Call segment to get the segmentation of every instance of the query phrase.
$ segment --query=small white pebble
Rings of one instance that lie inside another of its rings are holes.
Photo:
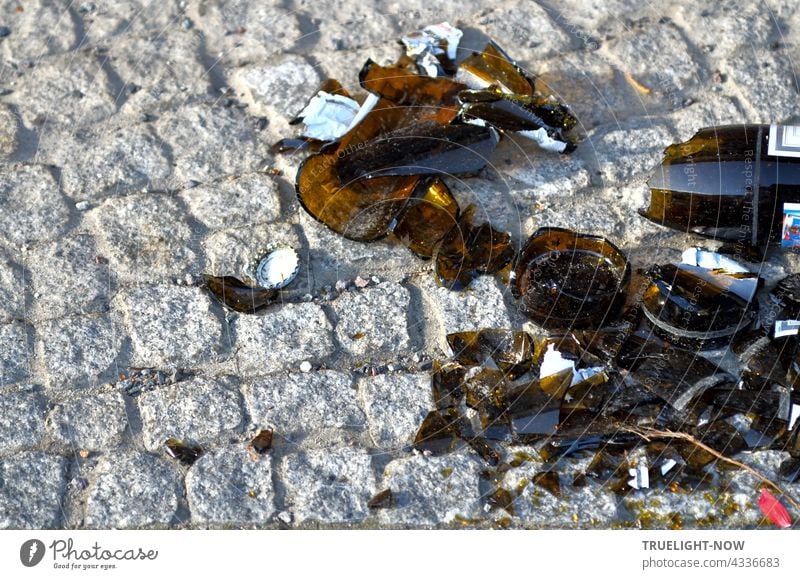
[[[277,516],[278,519],[283,522],[287,524],[291,524],[292,520],[292,516],[290,512],[286,511],[281,511]]]
[[[380,282],[380,278],[376,276],[372,276],[371,279],[371,281],[375,284],[379,284]]]
[[[77,203],[76,204],[76,209],[80,211],[84,211],[88,209],[89,205],[87,201],[81,201]]]
[[[359,288],[363,288],[367,286],[370,282],[359,276],[357,276],[354,281],[354,285]]]
[[[312,367],[309,361],[304,361],[300,364],[300,368],[301,372],[306,373],[310,372]]]

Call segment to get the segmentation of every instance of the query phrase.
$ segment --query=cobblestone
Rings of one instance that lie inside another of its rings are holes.
[[[143,367],[176,366],[184,368],[196,367],[215,361],[224,355],[226,347],[223,338],[223,326],[219,318],[214,312],[210,297],[198,288],[167,286],[152,286],[129,290],[120,297],[133,347],[133,361],[136,366]]]
[[[372,441],[378,447],[390,450],[399,449],[410,444],[423,419],[433,407],[430,383],[430,376],[426,373],[408,375],[398,374],[389,374],[361,379],[359,386],[363,399]]]
[[[176,514],[183,491],[180,477],[165,461],[149,454],[134,452],[103,455],[94,472],[94,479],[89,486],[86,506],[85,523],[88,528],[113,528],[118,529],[156,527],[163,527],[172,522]]]
[[[243,416],[239,401],[239,392],[226,380],[201,378],[193,380],[183,381],[142,394],[139,398],[139,404],[142,420],[143,437],[146,448],[152,451],[160,449],[168,438],[175,438],[206,446],[239,432],[242,426]]]
[[[47,418],[47,432],[54,442],[72,452],[79,450],[95,451],[113,449],[119,445],[129,424],[125,403],[121,393],[101,391],[91,393],[90,397],[73,396],[56,404]]]
[[[284,458],[281,464],[281,473],[287,488],[287,500],[292,506],[292,512],[297,522],[312,521],[327,523],[352,523],[360,521],[367,517],[369,513],[367,503],[376,490],[370,457],[363,449],[341,448],[322,450],[290,455]]]
[[[0,391],[0,453],[9,453],[32,448],[38,445],[42,438],[44,431],[44,421],[46,410],[46,399],[36,388],[30,386],[14,391]]]
[[[219,449],[202,457],[189,471],[186,478],[187,495],[192,514],[193,522],[204,525],[215,526],[244,525],[268,522],[275,511],[272,479],[271,458],[267,456],[262,456],[255,459],[248,454],[242,444],[232,447]]]
[[[61,501],[66,482],[66,461],[60,457],[37,452],[29,452],[16,455],[12,457],[0,459],[0,481],[4,481],[0,488],[0,529],[57,529],[63,520]]]
[[[365,426],[365,414],[358,404],[358,399],[352,375],[332,370],[322,370],[318,372],[279,374],[263,377],[247,385],[244,391],[251,420],[255,427],[271,426],[284,437],[329,428],[363,430]]]

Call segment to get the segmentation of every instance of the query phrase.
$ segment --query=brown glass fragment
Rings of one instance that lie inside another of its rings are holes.
[[[757,303],[746,300],[730,290],[731,284],[742,276],[752,278],[751,274],[727,275],[695,266],[667,264],[652,267],[648,272],[651,281],[642,298],[643,311],[649,321],[660,334],[678,343],[693,347],[699,346],[704,347],[728,342],[738,333],[747,329],[756,317]]]
[[[573,372],[569,370],[538,380],[533,380],[514,385],[507,394],[508,406],[508,414],[516,436],[521,437],[533,435],[547,435],[555,433],[560,421],[562,400],[571,382]]]
[[[514,497],[511,492],[501,487],[497,487],[487,498],[487,501],[492,509],[504,509],[508,514],[513,516],[515,513],[513,505]]]
[[[532,96],[535,91],[534,80],[529,76],[494,42],[489,42],[481,53],[474,53],[459,65],[456,79],[472,88],[481,88],[495,85],[505,92],[511,94]]]
[[[422,120],[388,131],[362,143],[346,155],[337,160],[333,170],[341,183],[348,184],[359,179],[368,179],[389,176],[430,175],[474,173],[484,167],[499,140],[499,135],[493,128],[470,125],[443,125],[433,120]]]
[[[492,466],[497,466],[500,462],[501,456],[495,448],[485,439],[481,437],[470,437],[466,439],[466,443],[485,461]]]
[[[504,374],[498,370],[484,369],[462,384],[466,395],[466,405],[478,412],[483,437],[492,440],[505,440],[510,434],[510,426],[506,412],[507,408],[506,394],[507,382]]]
[[[466,369],[458,364],[454,363],[447,363],[443,365],[437,360],[433,361],[432,380],[432,387],[434,403],[437,409],[441,410],[452,407],[458,406],[463,397],[464,393],[461,387],[461,383],[466,373]]]
[[[326,143],[323,141],[306,137],[301,137],[297,138],[282,138],[270,147],[270,153],[293,153],[303,151],[318,152]]]
[[[479,275],[495,273],[509,263],[513,256],[510,234],[496,231],[490,224],[473,225],[475,206],[470,205],[462,213],[456,226],[451,229],[438,245],[434,253],[437,275],[441,284],[447,288],[456,290],[464,288]]]
[[[262,455],[269,451],[272,447],[273,431],[270,427],[265,429],[260,430],[254,438],[249,442],[248,448],[257,454]]]
[[[546,490],[556,497],[561,499],[561,487],[559,474],[555,471],[542,471],[532,475],[531,482]]]
[[[204,275],[205,287],[220,301],[226,306],[236,311],[247,313],[256,313],[274,301],[274,299],[278,292],[274,289],[259,288],[250,286],[232,276],[219,277]]]
[[[173,437],[165,441],[165,448],[168,455],[177,460],[182,464],[186,466],[190,466],[203,455],[204,451],[200,446],[190,445]]]
[[[373,510],[390,508],[394,507],[395,503],[394,496],[391,489],[384,489],[371,498],[367,503],[368,508]]]
[[[784,460],[780,465],[779,470],[781,477],[791,483],[797,482],[800,478],[800,459],[789,457]]]
[[[392,231],[394,236],[418,256],[424,258],[430,258],[436,245],[454,226],[457,222],[459,214],[459,208],[456,201],[445,184],[439,179],[420,181],[407,208],[399,218],[397,223]]]
[[[432,411],[426,416],[415,437],[414,447],[421,451],[428,451],[435,455],[447,453],[459,447],[461,434],[460,423],[462,419],[459,413],[454,409],[450,408],[443,411]]]
[[[509,379],[514,379],[531,370],[533,341],[527,332],[498,329],[483,329],[485,330],[453,333],[446,336],[446,340],[454,354],[455,359],[465,366],[487,365],[487,362],[503,372]]]
[[[451,107],[453,118],[457,112],[457,94],[468,87],[445,77],[438,77],[434,78],[417,74],[409,69],[399,66],[392,66],[384,67],[368,59],[359,74],[359,82],[364,89],[383,98],[387,99],[399,105],[418,107]]]
[[[626,288],[630,279],[630,266],[625,255],[609,241],[598,236],[577,233],[566,229],[549,227],[540,229],[529,238],[516,263],[514,293],[520,300],[520,310],[546,328],[580,328],[591,324],[598,326],[616,317],[624,301]]]

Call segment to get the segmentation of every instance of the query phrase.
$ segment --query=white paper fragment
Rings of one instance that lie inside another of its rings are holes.
[[[628,485],[635,489],[649,488],[649,474],[647,466],[644,464],[640,464],[633,468],[629,469],[629,474],[632,478],[628,481]]]
[[[421,31],[414,32],[400,38],[405,47],[407,55],[415,60],[428,76],[436,77],[441,66],[439,61],[436,57],[446,54],[449,60],[454,61],[456,57],[459,43],[463,35],[462,31],[446,22],[427,26]],[[442,49],[442,45],[446,45],[446,49]]]
[[[563,152],[567,147],[567,143],[551,138],[548,134],[546,129],[543,127],[535,130],[519,131],[516,133],[536,142],[541,149],[559,153]]]
[[[665,476],[673,467],[677,465],[677,461],[673,459],[667,459],[662,464],[660,468],[660,472],[662,476]]]
[[[545,378],[565,371],[570,369],[574,374],[575,365],[574,361],[563,358],[560,352],[556,350],[554,344],[548,344],[540,369],[540,380]]]
[[[355,116],[351,121],[345,133],[348,132],[360,123],[364,118],[375,106],[379,100],[379,96],[369,92],[366,98]]]
[[[800,331],[800,320],[779,320],[775,321],[774,338],[797,335]]]
[[[359,111],[359,106],[356,100],[344,96],[331,94],[320,90],[309,102],[307,106],[298,115],[305,126],[303,136],[324,141],[333,141],[342,137],[348,130]]]
[[[715,252],[709,251],[699,248],[689,248],[682,253],[682,263],[700,267],[707,269],[721,269],[731,273],[749,273],[750,271],[740,263],[727,256]]]
[[[469,117],[464,119],[465,124],[469,124],[483,127],[487,126],[485,120],[476,117],[472,117],[472,118]]]
[[[720,284],[719,276],[724,276],[729,278],[728,283],[725,284],[725,288],[730,292],[749,302],[753,299],[758,288],[758,277],[736,278],[732,276],[728,276],[724,273],[703,267],[682,263],[678,267],[693,274],[698,277],[714,285],[719,286]]]
[[[789,415],[789,431],[793,428],[797,420],[800,416],[800,405],[796,404],[792,404]]]

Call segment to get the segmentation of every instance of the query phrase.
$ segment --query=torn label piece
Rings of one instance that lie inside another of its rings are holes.
[[[563,153],[567,148],[569,144],[565,142],[554,139],[549,135],[546,129],[543,127],[536,130],[519,131],[517,134],[532,140],[542,149],[559,153]]]
[[[628,485],[635,489],[640,489],[649,488],[649,472],[647,466],[643,464],[639,464],[634,468],[629,469],[629,474],[632,478],[628,481]]]
[[[565,359],[559,351],[555,349],[554,344],[548,344],[540,369],[540,380],[550,376],[555,375],[568,370],[575,372],[575,363],[571,360]]]
[[[463,33],[460,29],[454,27],[446,22],[428,26],[421,31],[411,33],[401,38],[401,42],[405,47],[407,56],[415,60],[419,68],[429,76],[434,77],[440,76],[444,71],[440,61],[437,57],[444,56],[452,63],[456,59],[458,46]]]
[[[296,120],[302,121],[305,126],[303,136],[324,141],[333,141],[339,139],[349,130],[360,110],[358,102],[353,99],[339,95],[331,94],[320,90],[310,101],[306,107],[299,113]]]
[[[660,472],[662,476],[665,476],[673,467],[677,465],[677,461],[671,458],[664,461],[660,468]]]
[[[800,331],[800,320],[777,320],[775,323],[774,338],[777,338],[797,335]]]
[[[682,254],[682,263],[686,264],[714,270],[723,270],[728,273],[751,273],[746,267],[727,256],[714,252],[695,247],[685,250]]]

